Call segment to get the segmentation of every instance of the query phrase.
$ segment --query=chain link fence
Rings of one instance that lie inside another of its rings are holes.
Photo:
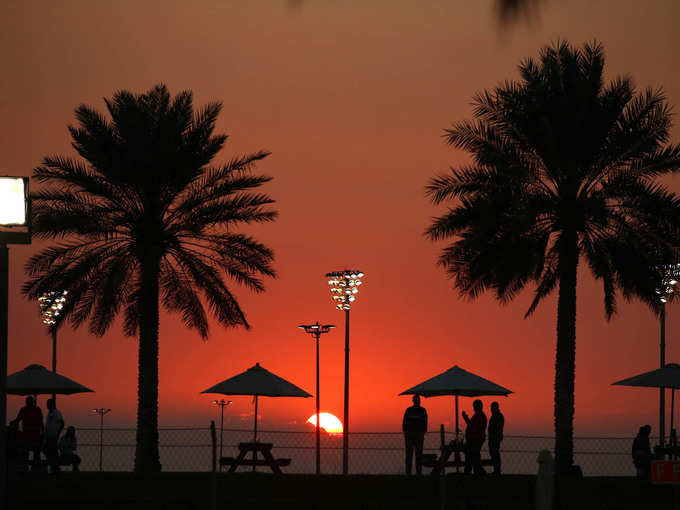
[[[398,474],[404,472],[404,442],[402,434],[397,432],[356,432],[349,435],[349,472],[356,474]],[[159,439],[161,463],[164,471],[207,471],[211,470],[212,452],[210,428],[159,428]],[[574,439],[575,464],[580,465],[585,476],[631,476],[635,474],[630,453],[633,438],[580,437]],[[315,473],[315,431],[265,431],[258,431],[258,441],[273,443],[272,454],[278,458],[292,458],[292,463],[283,470],[288,473]],[[551,437],[521,436],[505,436],[501,446],[503,472],[509,474],[535,474],[537,470],[537,457],[540,450],[553,450],[555,440]],[[132,471],[134,463],[136,429],[121,429],[105,428],[101,440],[101,462],[103,471]],[[100,456],[100,428],[77,428],[78,453],[82,459],[81,470],[99,470]],[[342,472],[342,435],[321,434],[321,473],[337,474]],[[237,456],[239,443],[253,441],[253,430],[224,429],[222,433],[222,456]],[[438,454],[440,447],[440,432],[426,433],[424,452]],[[220,428],[216,430],[218,459],[220,455]],[[483,458],[489,458],[485,443],[482,453]],[[238,469],[251,470],[251,466]],[[453,437],[449,433],[447,440]]]

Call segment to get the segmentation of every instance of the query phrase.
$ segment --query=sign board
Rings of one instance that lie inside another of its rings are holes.
[[[659,484],[680,484],[680,461],[667,461],[661,460],[661,461],[652,461],[652,483]]]

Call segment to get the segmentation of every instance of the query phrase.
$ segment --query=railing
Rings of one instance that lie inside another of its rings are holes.
[[[398,474],[404,472],[404,442],[402,434],[397,432],[358,432],[350,434],[349,472],[359,474]],[[212,457],[210,428],[159,428],[159,447],[163,471],[210,471]],[[635,474],[631,456],[632,438],[581,437],[573,439],[575,463],[580,465],[585,476],[631,476]],[[293,462],[284,470],[288,473],[315,473],[315,444],[314,431],[258,431],[258,441],[273,443],[273,456],[291,458]],[[503,472],[510,474],[535,474],[537,470],[537,457],[540,450],[547,449],[552,451],[554,444],[553,437],[519,436],[506,436],[501,445]],[[109,429],[104,429],[102,449],[103,471],[129,471],[133,469],[136,429]],[[78,453],[82,459],[81,470],[99,470],[99,428],[77,428]],[[342,436],[332,436],[324,434],[321,439],[321,472],[329,474],[342,473]],[[252,441],[252,430],[223,429],[223,456],[235,456],[239,442]],[[440,432],[430,432],[425,435],[425,453],[439,453]],[[482,453],[482,458],[489,458],[485,443]],[[220,432],[217,428],[217,447],[219,456]]]

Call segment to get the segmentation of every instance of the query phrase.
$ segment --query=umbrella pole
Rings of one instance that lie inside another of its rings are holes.
[[[257,426],[258,404],[258,395],[255,395],[255,403],[254,426],[254,438],[253,442],[256,443],[257,441]],[[254,462],[252,471],[255,472],[256,468],[255,463],[257,459],[257,450],[253,448],[253,460]]]
[[[456,392],[455,397],[455,424],[456,444],[456,448],[458,447],[459,441],[459,396]],[[459,471],[459,467],[457,463],[456,465],[456,473],[460,472]]]
[[[675,437],[676,439],[674,428],[674,396],[675,388],[672,388],[671,399],[671,404],[670,427],[670,443],[673,448],[675,445]]]

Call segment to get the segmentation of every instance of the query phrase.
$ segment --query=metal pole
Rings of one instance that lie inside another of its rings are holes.
[[[99,415],[100,413],[100,438],[99,465],[99,470],[101,473],[102,469],[103,449],[103,426],[104,414],[103,409],[101,409]]]
[[[665,368],[665,352],[666,348],[665,337],[665,328],[666,304],[663,302],[660,315],[660,368]],[[660,446],[663,447],[665,442],[665,387],[660,387],[659,416],[659,424]]]
[[[320,400],[319,385],[320,387],[319,378],[319,341],[321,333],[320,328],[316,330],[316,406],[316,474],[319,475],[321,471],[320,470]]]
[[[223,423],[224,409],[225,405],[223,400],[220,405],[221,409],[220,433],[220,459],[222,458],[223,454]],[[220,462],[220,470],[221,472],[223,467],[221,463]]]
[[[456,448],[458,448],[459,442],[459,396],[457,392],[455,395],[455,420]],[[456,472],[459,473],[459,467],[456,463]],[[456,456],[453,457],[456,458]]]
[[[8,332],[8,282],[9,260],[8,248],[6,244],[0,242],[0,507],[7,508],[7,457],[5,453],[7,450],[6,414],[7,394],[6,382],[7,376],[7,354]]]
[[[255,404],[254,427],[254,441],[252,442],[256,443],[257,441],[257,426],[258,404],[258,395],[255,395]],[[254,462],[252,471],[254,472],[256,471],[256,467],[255,463],[257,459],[257,451],[255,447],[253,450],[253,460]]]
[[[57,371],[57,330],[56,325],[53,325],[51,329],[52,337],[52,370],[55,374]],[[52,393],[52,398],[56,406],[56,393]]]
[[[346,308],[345,313],[345,367],[344,390],[344,408],[343,431],[343,475],[348,475],[348,457],[349,423],[349,354],[350,324],[350,310]]]

